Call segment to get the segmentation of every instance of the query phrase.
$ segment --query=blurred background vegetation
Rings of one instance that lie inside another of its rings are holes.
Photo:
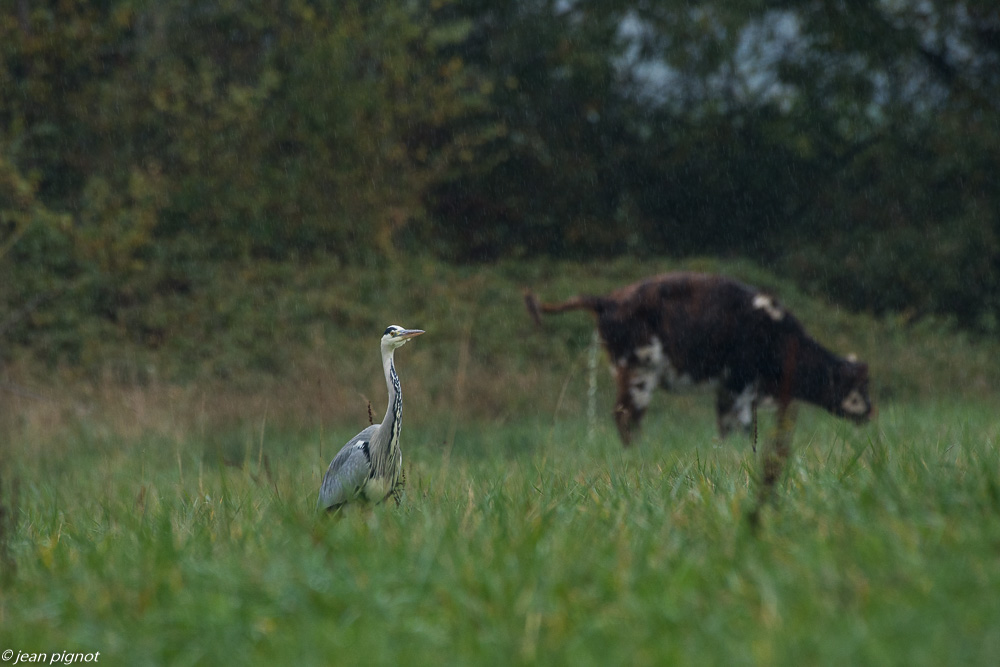
[[[212,297],[227,286],[233,295],[257,282],[295,284],[295,266],[324,266],[323,280],[361,271],[385,271],[396,262],[439,262],[457,267],[554,258],[582,261],[712,256],[752,262],[809,294],[857,311],[947,322],[973,333],[997,333],[1000,308],[1000,13],[993,0],[756,1],[403,0],[10,0],[0,10],[0,359],[30,349],[55,362],[84,363],[93,340],[153,349],[228,323],[233,310],[253,311],[261,302]],[[347,319],[350,306],[340,303],[315,304]],[[195,315],[184,306],[196,300],[214,305]],[[295,324],[291,305],[277,320]]]

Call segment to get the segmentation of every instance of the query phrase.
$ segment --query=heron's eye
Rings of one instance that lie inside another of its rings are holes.
[[[390,325],[385,331],[383,335],[388,335],[392,334],[395,337],[396,333],[394,329]]]

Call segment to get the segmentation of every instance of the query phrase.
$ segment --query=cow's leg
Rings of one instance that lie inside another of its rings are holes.
[[[762,454],[762,488],[763,496],[768,496],[780,477],[786,462],[791,452],[791,444],[792,416],[789,403],[781,402],[778,408],[776,431],[773,438],[766,439]]]
[[[724,384],[719,386],[716,397],[717,425],[720,437],[725,438],[737,427],[748,433],[753,429],[755,419],[757,395],[757,387],[753,384],[748,384],[738,390]]]
[[[793,339],[786,352],[782,372],[782,377],[776,397],[778,405],[777,422],[774,436],[765,441],[761,457],[761,479],[756,506],[750,515],[751,526],[757,526],[761,507],[773,497],[775,487],[781,476],[786,463],[791,453],[791,436],[794,417],[791,407],[792,401],[792,384],[797,362],[798,347],[797,340]]]
[[[751,526],[755,531],[759,523],[761,510],[774,496],[776,486],[783,472],[786,463],[791,453],[792,414],[788,402],[779,402],[778,409],[776,430],[773,437],[764,439],[761,455],[761,475],[756,502],[748,517]]]
[[[627,447],[631,444],[633,436],[637,433],[642,418],[650,401],[652,393],[657,385],[658,379],[656,372],[652,369],[644,367],[625,364],[619,364],[616,368],[616,377],[618,388],[618,394],[614,414],[615,420],[623,445]]]
[[[778,409],[776,430],[770,447],[765,446],[763,461],[762,491],[764,496],[770,496],[771,490],[778,480],[790,453],[793,418],[791,407],[793,392],[793,385],[798,363],[799,342],[797,338],[793,338],[788,342],[783,361],[781,379],[776,396],[778,404]]]

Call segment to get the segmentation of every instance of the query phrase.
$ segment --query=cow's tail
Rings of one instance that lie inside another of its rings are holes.
[[[559,313],[571,310],[584,309],[589,310],[599,315],[606,305],[605,299],[601,297],[588,295],[580,295],[561,302],[553,303],[540,302],[530,290],[525,290],[524,297],[527,310],[537,325],[541,326],[541,313]]]

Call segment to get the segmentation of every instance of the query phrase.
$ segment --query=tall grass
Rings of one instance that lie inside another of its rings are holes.
[[[707,428],[689,430],[655,418],[648,429],[669,436],[624,453],[606,429],[591,441],[578,423],[464,426],[446,459],[433,426],[406,430],[408,485],[403,505],[353,511],[336,520],[313,512],[315,488],[323,467],[314,440],[266,433],[262,443],[247,441],[243,459],[227,463],[209,440],[76,441],[61,461],[37,461],[17,469],[23,485],[13,549],[19,572],[0,594],[1,642],[18,650],[98,650],[115,663],[204,664],[215,661],[410,664],[662,664],[674,661],[714,664],[992,664],[1000,656],[998,587],[1000,583],[997,428],[990,405],[912,405],[885,408],[877,425],[859,431],[803,410],[796,438],[797,451],[775,507],[766,510],[760,531],[751,534],[744,517],[753,497],[754,460],[746,441],[716,443]]]
[[[237,364],[226,375],[55,371],[64,379],[47,383],[15,363],[7,379],[35,395],[7,395],[0,414],[4,438],[1,500],[14,518],[2,536],[9,556],[0,590],[0,651],[101,651],[101,662],[120,664],[563,664],[997,664],[1000,653],[1000,460],[992,346],[931,328],[909,332],[897,323],[831,311],[793,292],[785,298],[820,339],[841,350],[848,339],[874,366],[880,409],[876,422],[858,429],[813,408],[799,408],[791,463],[756,533],[745,520],[754,500],[757,463],[747,439],[716,440],[710,396],[655,396],[637,448],[622,451],[610,421],[611,385],[604,372],[598,375],[596,424],[587,419],[589,320],[567,316],[535,332],[520,311],[518,283],[530,284],[547,296],[612,286],[635,268],[619,263],[585,284],[583,268],[559,265],[500,266],[480,276],[434,266],[409,274],[431,297],[406,310],[401,301],[370,316],[373,324],[395,321],[430,331],[396,356],[405,396],[403,440],[407,485],[403,504],[355,509],[336,519],[313,509],[321,473],[339,446],[367,423],[367,400],[378,415],[385,402],[374,339],[312,322],[315,332],[281,351],[289,365],[277,374]],[[158,369],[184,365],[165,353],[144,359]],[[297,286],[324,282],[314,276],[297,278]],[[208,347],[233,344],[221,332]],[[300,299],[320,298],[307,287]]]

